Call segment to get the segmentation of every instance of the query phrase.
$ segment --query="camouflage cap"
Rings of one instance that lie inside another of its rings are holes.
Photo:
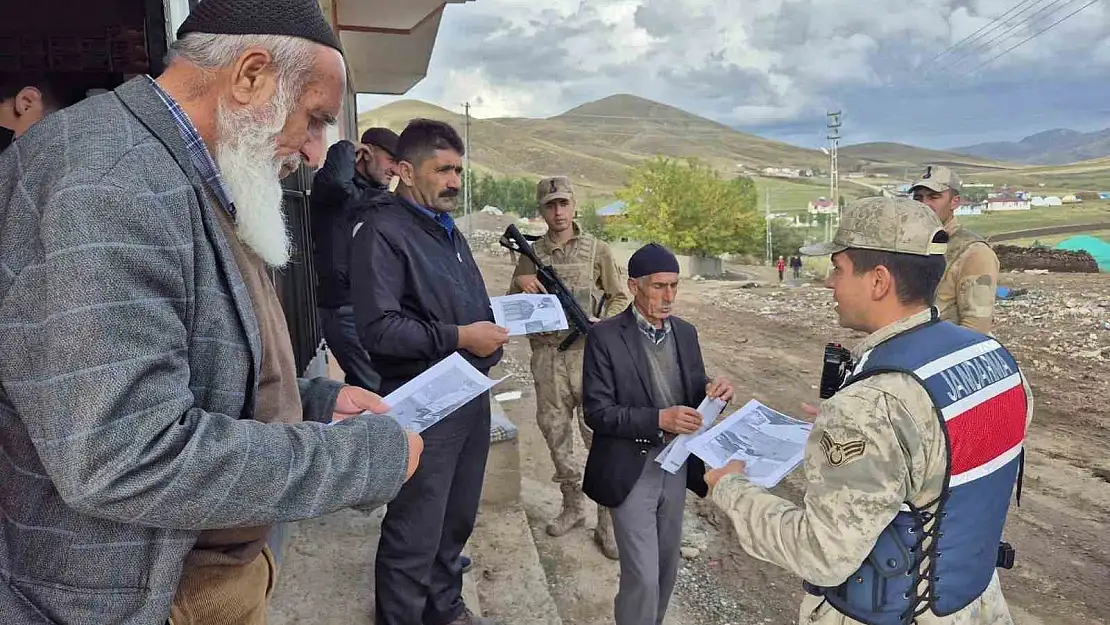
[[[953,170],[944,166],[936,166],[930,165],[922,175],[911,184],[911,189],[918,187],[924,187],[939,193],[952,189],[957,194],[961,192],[962,183],[960,179]]]
[[[832,241],[813,245],[800,249],[801,254],[809,256],[824,256],[838,253],[850,248],[874,250],[927,256],[946,253],[947,243],[933,243],[934,235],[943,230],[943,226],[930,208],[924,204],[907,198],[874,197],[857,200],[851,203],[844,209],[839,226]]]
[[[569,178],[565,176],[556,176],[554,177],[547,177],[540,180],[537,186],[537,202],[541,207],[554,200],[559,199],[574,200],[574,190]]]

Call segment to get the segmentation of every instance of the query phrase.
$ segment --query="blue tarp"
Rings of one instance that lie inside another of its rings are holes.
[[[617,201],[597,210],[597,215],[604,217],[618,216],[623,214],[626,204],[622,201]]]
[[[1056,245],[1056,249],[1071,251],[1085,250],[1093,256],[1101,271],[1106,272],[1110,272],[1110,243],[1096,237],[1088,235],[1082,235],[1070,238]]]

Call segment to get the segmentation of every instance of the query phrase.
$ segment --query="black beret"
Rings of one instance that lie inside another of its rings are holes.
[[[177,31],[178,39],[190,33],[237,35],[275,35],[296,37],[309,40],[342,52],[338,37],[325,19],[317,0],[202,0],[192,11]]]
[[[649,243],[633,253],[629,260],[628,267],[628,276],[634,279],[658,273],[679,273],[679,263],[674,254],[664,247],[655,243]]]

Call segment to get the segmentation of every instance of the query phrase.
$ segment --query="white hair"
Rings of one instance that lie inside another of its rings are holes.
[[[170,46],[166,61],[167,66],[178,61],[186,62],[208,72],[213,72],[233,65],[241,55],[253,46],[267,50],[272,55],[278,84],[276,96],[279,106],[292,106],[307,84],[314,70],[318,44],[306,39],[280,35],[239,35],[190,33],[173,42]]]
[[[257,108],[234,108],[221,101],[217,109],[218,142],[210,146],[227,189],[237,209],[236,235],[269,266],[279,268],[287,264],[291,254],[291,241],[286,228],[279,174],[283,167],[300,165],[300,154],[278,159],[275,153],[277,137],[312,76],[316,64],[317,44],[304,39],[281,36],[190,34],[172,43],[167,63],[186,62],[207,75],[231,66],[251,47],[266,49],[272,56],[277,86],[272,100]],[[202,91],[206,88],[207,77],[202,76],[193,88]]]

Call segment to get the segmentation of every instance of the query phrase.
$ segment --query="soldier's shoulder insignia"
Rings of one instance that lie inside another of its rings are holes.
[[[834,440],[827,431],[822,434],[820,445],[830,465],[834,467],[839,467],[852,461],[862,456],[866,448],[866,442],[862,440],[851,440],[841,443]]]

